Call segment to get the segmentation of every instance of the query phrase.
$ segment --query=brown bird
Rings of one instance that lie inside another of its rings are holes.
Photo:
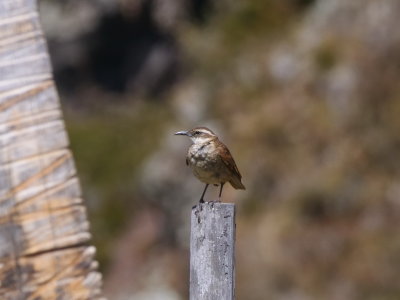
[[[228,182],[236,189],[246,189],[241,180],[242,177],[228,148],[225,146],[211,130],[205,127],[197,127],[188,131],[180,131],[175,133],[175,135],[187,135],[193,142],[188,151],[186,159],[186,164],[192,168],[194,174],[198,179],[206,184],[199,202],[203,203],[205,194],[209,184],[220,185],[219,202],[221,201],[222,190],[225,183]]]

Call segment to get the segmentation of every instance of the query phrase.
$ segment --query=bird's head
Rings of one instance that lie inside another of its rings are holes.
[[[217,136],[209,129],[205,127],[197,127],[187,131],[180,131],[175,133],[175,135],[185,135],[189,137],[192,141],[192,142],[196,144],[200,144],[208,142],[217,138]]]

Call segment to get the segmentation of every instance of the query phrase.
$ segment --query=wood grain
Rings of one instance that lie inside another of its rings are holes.
[[[0,0],[0,299],[101,299],[101,276],[97,271],[97,263],[94,259],[95,248],[87,245],[90,239],[89,227],[72,156],[68,146],[68,140],[63,121],[57,92],[51,74],[51,67],[37,11],[36,0]]]
[[[235,235],[235,205],[228,203],[219,203],[208,202],[204,203],[200,203],[192,209],[191,220],[190,264],[190,300],[233,300],[235,297]]]

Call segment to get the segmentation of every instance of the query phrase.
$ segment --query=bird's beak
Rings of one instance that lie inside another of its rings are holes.
[[[188,131],[178,131],[180,132],[177,132],[173,135],[188,135]]]

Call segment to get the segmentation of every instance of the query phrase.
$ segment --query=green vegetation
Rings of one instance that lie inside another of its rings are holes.
[[[79,175],[83,186],[84,198],[89,200],[89,217],[94,234],[94,242],[98,247],[99,251],[98,256],[102,266],[107,266],[110,244],[115,236],[119,234],[126,224],[127,220],[135,214],[137,207],[141,205],[136,193],[138,175],[138,171],[143,161],[151,154],[153,150],[158,148],[158,142],[163,132],[163,128],[170,117],[167,108],[160,109],[159,105],[149,102],[137,104],[136,103],[105,104],[91,110],[86,110],[82,113],[67,110],[65,118],[72,148],[75,158]]]

